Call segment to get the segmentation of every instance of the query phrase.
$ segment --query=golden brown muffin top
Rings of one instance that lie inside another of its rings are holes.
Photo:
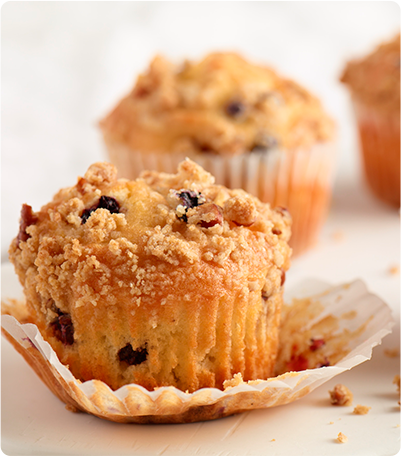
[[[188,302],[194,302],[201,294],[206,299],[230,292],[230,287],[252,287],[252,283],[241,283],[241,277],[252,277],[263,286],[266,294],[280,289],[283,272],[288,269],[290,252],[287,242],[290,236],[290,216],[281,208],[273,209],[242,190],[231,190],[214,184],[214,178],[191,160],[180,163],[177,175],[148,172],[134,181],[116,178],[116,170],[112,164],[100,163],[93,164],[75,186],[59,191],[51,202],[35,214],[27,204],[23,208],[19,234],[10,247],[10,257],[23,284],[34,276],[36,290],[41,296],[61,303],[75,302],[75,306],[95,306],[100,302],[109,305],[126,302],[130,305],[162,305],[174,302],[176,294],[185,295],[185,283],[191,283],[187,293]],[[216,276],[215,289],[210,286]],[[61,312],[69,311],[60,305]]]
[[[359,59],[350,61],[346,67],[340,80],[349,86],[354,96],[364,102],[377,108],[387,110],[400,110],[400,36],[399,34],[390,41],[382,44],[366,57]]]
[[[101,123],[104,134],[110,138],[123,143],[135,150],[166,152],[208,152],[229,155],[235,155],[255,150],[263,150],[277,146],[285,148],[304,147],[332,139],[334,131],[333,122],[325,113],[319,100],[295,82],[281,77],[272,69],[252,64],[235,53],[212,53],[198,63],[186,62],[180,66],[174,65],[161,56],[155,57],[146,72],[139,76],[133,89]]]

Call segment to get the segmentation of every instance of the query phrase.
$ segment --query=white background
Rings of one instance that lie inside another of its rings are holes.
[[[185,58],[197,59],[214,50],[236,50],[252,61],[273,65],[281,73],[298,81],[320,97],[339,126],[339,153],[332,207],[318,245],[294,261],[286,279],[289,287],[307,277],[314,277],[332,283],[346,282],[360,278],[393,309],[396,322],[393,334],[385,339],[384,348],[395,348],[399,343],[400,276],[389,272],[391,267],[400,265],[400,212],[381,204],[370,194],[362,178],[355,125],[347,91],[338,80],[347,60],[366,54],[377,44],[392,37],[400,28],[400,7],[396,2],[370,2],[19,2],[5,3],[1,10],[1,31],[2,261],[6,261],[8,245],[17,232],[21,203],[28,203],[37,211],[61,187],[73,185],[92,162],[107,159],[97,123],[132,86],[138,72],[143,71],[155,53],[161,53],[177,62]],[[46,389],[8,344],[2,344],[2,418],[2,446],[13,454],[54,454],[114,454],[213,455],[265,455],[394,455],[399,449],[399,410],[393,378],[399,370],[399,359],[385,358],[382,346],[375,349],[373,359],[337,379],[352,389],[357,403],[373,406],[368,416],[354,417],[348,409],[327,407],[327,391],[337,380],[323,386],[297,403],[271,410],[259,411],[210,423],[170,427],[114,425],[86,415],[71,415]],[[348,435],[349,443],[342,445],[334,442],[339,430]],[[142,443],[134,449],[133,440]]]
[[[2,181],[2,260],[6,259],[6,249],[17,231],[21,203],[28,203],[37,211],[61,187],[73,185],[92,162],[107,159],[97,123],[131,87],[138,73],[144,70],[155,53],[161,53],[178,62],[184,58],[197,59],[214,50],[236,50],[252,61],[271,65],[284,75],[295,79],[319,96],[339,125],[340,157],[340,173],[353,171],[357,160],[355,129],[346,89],[337,81],[347,60],[364,54],[381,41],[392,37],[400,25],[400,8],[393,2],[227,2],[10,2],[3,4],[1,11]]]

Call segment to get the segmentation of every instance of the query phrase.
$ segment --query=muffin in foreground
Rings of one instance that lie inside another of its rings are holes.
[[[113,110],[100,124],[111,161],[116,164],[123,177],[136,178],[144,168],[174,173],[178,163],[188,156],[214,175],[217,183],[233,188],[241,188],[274,206],[288,207],[293,220],[291,245],[295,253],[303,251],[315,242],[328,210],[331,194],[334,152],[335,127],[318,99],[296,83],[280,76],[273,69],[251,64],[235,53],[213,53],[197,63],[186,62],[183,66],[175,66],[161,57],[155,57],[146,73],[140,75],[131,92],[119,102]]]
[[[74,187],[61,190],[50,203],[36,213],[27,205],[23,205],[19,234],[10,247],[10,256],[23,287],[31,322],[36,324],[45,340],[49,342],[63,364],[67,365],[75,377],[83,381],[93,379],[101,380],[115,390],[126,384],[136,383],[150,390],[162,386],[172,386],[191,392],[203,387],[222,387],[224,382],[239,373],[246,380],[265,379],[273,375],[277,351],[279,322],[285,272],[289,266],[290,216],[281,208],[274,209],[241,190],[231,190],[214,184],[213,177],[192,161],[186,160],[179,165],[177,174],[146,172],[136,181],[117,179],[115,166],[105,163],[94,163]]]
[[[360,143],[365,174],[368,184],[375,195],[382,200],[396,207],[400,207],[400,35],[396,35],[391,41],[381,44],[369,55],[361,59],[349,62],[340,80],[347,85],[350,91],[359,131]]]

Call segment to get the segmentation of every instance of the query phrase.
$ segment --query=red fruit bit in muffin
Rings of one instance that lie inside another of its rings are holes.
[[[20,242],[25,242],[31,237],[26,231],[27,228],[37,222],[38,218],[34,212],[32,211],[32,207],[24,203],[21,210],[21,215],[19,231],[17,238],[18,244],[19,247]]]
[[[310,342],[310,350],[314,352],[315,351],[319,349],[323,346],[325,345],[325,340],[321,338],[317,338],[317,339],[312,338]]]
[[[282,268],[281,273],[281,286],[283,286],[285,282],[286,278],[286,274],[284,270]]]
[[[224,219],[223,214],[222,208],[217,205],[213,203],[207,203],[202,206],[199,211],[199,215],[201,219],[200,226],[204,228],[209,228],[214,226],[218,224],[222,224]]]
[[[300,371],[308,369],[309,365],[309,361],[308,360],[304,355],[300,354],[301,355],[294,355],[292,356],[290,361],[287,363],[287,367],[288,371]]]

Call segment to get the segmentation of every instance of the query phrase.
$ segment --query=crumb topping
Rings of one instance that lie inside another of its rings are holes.
[[[154,57],[148,70],[139,76],[133,89],[101,123],[104,134],[126,144],[134,150],[168,152],[191,152],[214,153],[231,156],[251,152],[265,152],[274,147],[305,147],[332,139],[334,131],[333,122],[324,111],[318,99],[296,83],[280,76],[273,69],[252,64],[235,53],[212,53],[199,62],[186,62],[184,66],[173,65],[161,56]]]

